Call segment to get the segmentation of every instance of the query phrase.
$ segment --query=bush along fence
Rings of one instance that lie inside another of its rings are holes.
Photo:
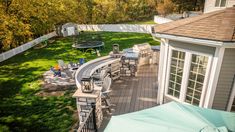
[[[78,30],[83,31],[101,31],[118,32],[129,32],[142,33],[146,33],[151,34],[152,30],[152,26],[154,26],[154,24],[101,24],[97,25],[78,25]]]
[[[56,36],[56,32],[52,32],[48,34],[40,37],[36,39],[32,40],[34,41],[27,42],[27,43],[15,48],[0,54],[0,62],[1,62],[10,58],[29,49],[38,44],[55,36]]]

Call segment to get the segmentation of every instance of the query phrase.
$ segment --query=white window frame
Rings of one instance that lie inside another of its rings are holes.
[[[171,46],[169,46],[169,51],[168,60],[167,65],[168,63],[167,69],[166,80],[165,83],[166,83],[165,87],[166,85],[165,90],[165,96],[171,99],[175,100],[179,102],[182,102],[180,99],[181,94],[182,90],[182,86],[181,84],[179,99],[173,96],[168,94],[169,81],[170,75],[170,70],[171,62],[172,54],[172,50],[182,51],[180,50],[182,49],[176,49]],[[183,71],[182,80],[183,82],[183,77],[185,70],[184,72],[185,66],[185,60],[184,62],[184,66]],[[182,52],[184,52],[183,50]],[[186,59],[186,56],[185,57]]]
[[[200,103],[199,106],[202,107],[203,107],[204,101],[204,97],[205,99],[208,84],[209,80],[209,76],[211,68],[212,61],[213,55],[190,50],[178,48],[170,46],[169,47],[169,51],[167,71],[166,79],[165,84],[166,82],[165,89],[166,89],[164,94],[165,94],[166,97],[171,99],[182,103],[186,103],[185,101],[188,84],[190,70],[191,64],[192,54],[200,55],[208,57],[208,61],[206,69],[205,77],[204,79],[202,91],[200,99]],[[173,96],[168,94],[169,81],[170,75],[170,68],[171,64],[172,50],[181,51],[181,52],[185,52],[185,58],[184,65],[183,69],[182,82],[186,82],[185,83],[181,83],[180,94],[179,99]]]

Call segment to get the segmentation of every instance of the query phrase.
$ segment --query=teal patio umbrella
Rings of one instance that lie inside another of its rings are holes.
[[[112,116],[110,121],[105,130],[105,132],[235,132],[235,113],[233,113],[222,111],[202,108],[195,106],[187,104],[183,104],[175,102],[171,102],[166,104],[140,111],[122,115],[116,116]]]

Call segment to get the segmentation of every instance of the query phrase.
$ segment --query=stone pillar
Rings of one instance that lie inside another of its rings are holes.
[[[136,74],[138,66],[138,61],[137,59],[133,59],[125,58],[126,59],[122,60],[122,64],[120,68],[120,75],[123,76],[136,76]]]
[[[90,110],[91,110],[92,106],[92,103],[95,103],[96,105],[96,124],[98,128],[99,128],[102,122],[103,118],[103,116],[101,106],[101,100],[100,91],[98,90],[96,90],[92,93],[83,93],[80,91],[78,95],[78,92],[74,93],[78,96],[76,96],[77,106],[78,114],[80,122],[80,124],[84,122],[84,121],[88,115]]]

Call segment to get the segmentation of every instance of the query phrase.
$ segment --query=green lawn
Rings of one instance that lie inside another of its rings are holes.
[[[127,22],[123,24],[157,24],[152,20],[147,20],[145,21],[139,21]]]
[[[64,96],[37,96],[36,93],[40,91],[40,86],[42,83],[42,75],[45,71],[49,70],[50,66],[55,65],[58,59],[62,59],[66,61],[78,61],[79,58],[85,58],[87,61],[98,57],[95,54],[85,53],[72,48],[71,46],[73,42],[74,38],[57,38],[55,42],[47,45],[47,47],[40,49],[31,49],[8,60],[0,63],[0,131],[69,131],[71,127],[76,121],[74,112],[76,111],[76,105],[75,100],[71,96],[74,91],[72,90],[65,92]],[[102,39],[105,43],[105,49],[101,51],[101,55],[107,55],[112,49],[112,44],[117,43],[120,45],[120,49],[131,47],[135,44],[148,42],[152,45],[160,44],[153,40],[151,36],[147,34],[131,33],[120,33],[98,32],[97,33],[91,32],[85,32],[80,35],[78,40],[81,41],[93,39]]]

